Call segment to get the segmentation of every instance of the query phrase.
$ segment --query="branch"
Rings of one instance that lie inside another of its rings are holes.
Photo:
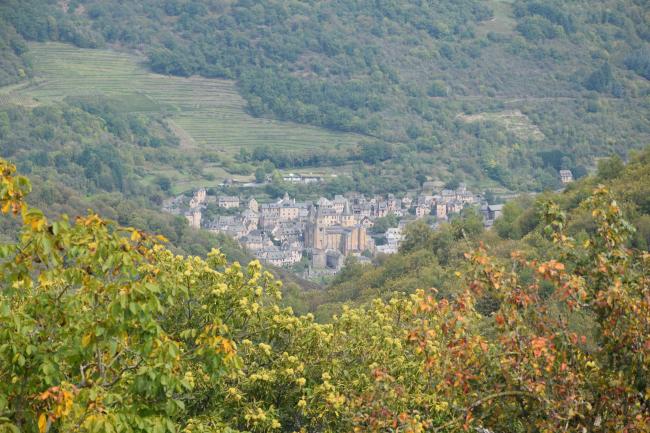
[[[121,369],[119,373],[118,372],[116,376],[111,382],[102,384],[103,387],[108,388],[112,387],[113,386],[121,379],[123,374],[129,371],[135,370],[138,369],[141,364],[142,364],[143,360],[141,357],[140,359],[135,365],[131,366],[127,366]]]
[[[78,389],[79,388],[82,388],[87,386],[87,380],[85,374],[86,370],[91,367],[97,365],[93,362],[84,365],[80,365],[80,371],[81,379],[80,383],[76,385]]]
[[[476,401],[463,411],[465,416],[481,405],[492,400],[503,397],[524,397],[544,403],[544,400],[535,394],[525,391],[516,391],[506,391],[490,394]],[[433,429],[433,432],[441,431],[451,426],[460,420],[463,416],[459,416],[444,424]]]

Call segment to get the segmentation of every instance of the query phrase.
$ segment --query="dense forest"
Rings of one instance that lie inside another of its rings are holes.
[[[506,232],[522,239],[523,251],[498,242],[488,249],[468,243],[463,259],[450,278],[436,289],[391,294],[360,307],[345,307],[326,324],[316,323],[312,314],[300,316],[278,305],[281,285],[254,260],[247,267],[229,263],[217,249],[204,258],[175,255],[164,247],[164,239],[132,228],[123,228],[92,213],[73,219],[50,219],[24,201],[31,189],[29,180],[17,174],[14,166],[0,159],[0,210],[21,225],[19,239],[0,246],[0,428],[9,432],[311,432],[453,432],[462,430],[523,432],[647,432],[650,422],[648,402],[650,302],[648,251],[634,248],[641,240],[625,215],[647,219],[650,154],[648,150],[620,175],[622,166],[615,160],[602,164],[597,181],[606,181],[613,190],[601,185],[590,191],[587,183],[559,198],[563,203],[544,201],[534,223],[513,209],[504,223],[520,230]],[[434,232],[427,237],[409,235],[403,253],[419,250],[423,259],[431,246],[441,245]],[[471,223],[452,224],[452,236],[472,239]],[[639,180],[633,188],[616,189],[628,179]]]
[[[61,2],[11,0],[0,6],[3,37],[3,83],[17,82],[30,74],[30,66],[24,62],[25,40],[59,40],[85,47],[109,46],[134,50],[145,54],[152,71],[183,76],[196,75],[235,79],[251,113],[367,135],[367,142],[357,150],[290,153],[257,152],[251,161],[270,160],[278,167],[336,165],[348,161],[363,161],[399,184],[411,174],[437,177],[445,181],[457,176],[469,181],[494,182],[510,189],[534,191],[557,187],[557,169],[568,168],[583,176],[594,165],[593,158],[617,154],[625,158],[629,150],[647,145],[650,132],[648,98],[649,35],[646,2],[637,0],[585,2],[487,1],[336,1],[332,2],[175,0],[151,1],[80,0]],[[503,120],[503,113],[515,113],[524,123],[518,126]]]

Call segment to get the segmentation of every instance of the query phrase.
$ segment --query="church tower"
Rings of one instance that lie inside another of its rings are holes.
[[[322,249],[323,240],[323,227],[320,221],[320,210],[315,207],[316,206],[311,206],[309,212],[308,219],[305,225],[305,245],[307,248],[318,249]]]
[[[256,213],[260,212],[259,211],[259,205],[255,198],[251,198],[248,203],[248,208],[252,211]]]
[[[321,211],[319,207],[315,213],[315,217],[313,223],[313,248],[318,249],[323,249],[324,228],[321,222]]]
[[[350,209],[349,202],[346,200],[343,211],[341,217],[341,225],[344,227],[350,227],[354,226],[354,216]]]

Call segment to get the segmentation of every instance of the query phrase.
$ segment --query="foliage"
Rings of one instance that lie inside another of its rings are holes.
[[[70,223],[66,218],[52,222],[24,202],[30,183],[3,160],[0,202],[3,213],[16,213],[23,222],[19,241],[1,245],[2,292],[0,299],[0,377],[0,418],[3,428],[31,432],[77,431],[81,432],[336,431],[455,431],[477,427],[499,431],[644,432],[650,424],[648,402],[650,368],[647,330],[650,325],[649,280],[650,255],[626,247],[632,229],[608,191],[600,186],[580,206],[591,213],[597,229],[582,243],[567,235],[566,215],[550,201],[544,211],[552,258],[537,260],[518,254],[506,259],[492,258],[482,246],[466,254],[467,261],[459,268],[455,296],[439,299],[434,291],[394,296],[388,301],[377,300],[363,309],[346,309],[328,325],[313,323],[313,315],[298,317],[276,305],[280,285],[254,261],[244,270],[237,263],[228,267],[222,254],[214,251],[207,260],[173,255],[160,244],[161,240],[137,230],[121,228],[92,214]],[[476,303],[488,295],[497,301],[492,313],[480,314]],[[593,331],[575,330],[575,322],[589,321]]]
[[[400,219],[392,212],[384,217],[376,218],[373,227],[369,230],[373,233],[385,233],[388,229],[392,227],[396,227]]]
[[[60,214],[81,215],[90,208],[125,225],[134,226],[142,230],[160,233],[169,238],[175,251],[204,256],[217,244],[233,260],[246,261],[246,257],[234,241],[224,236],[197,233],[189,228],[184,218],[161,213],[159,209],[167,193],[165,178],[159,178],[151,186],[143,177],[143,165],[183,164],[184,160],[177,148],[177,139],[169,132],[162,118],[123,114],[110,99],[93,97],[70,99],[68,103],[42,106],[30,109],[14,106],[0,107],[0,124],[4,118],[8,125],[4,134],[0,134],[0,155],[16,161],[21,169],[32,174],[35,192],[30,196],[31,204],[39,206],[47,215],[56,216]],[[14,226],[2,224],[0,232],[7,236],[16,231]]]
[[[646,47],[636,50],[628,55],[625,59],[625,66],[634,71],[638,74],[646,78],[646,79],[650,79],[650,46],[644,46]]]
[[[590,90],[593,90],[599,92],[606,92],[611,90],[615,83],[615,82],[610,64],[606,62],[599,68],[592,73],[587,79],[585,83],[585,87]]]
[[[176,431],[178,418],[187,414],[196,381],[214,381],[235,364],[235,343],[225,335],[230,324],[224,313],[240,306],[240,298],[255,301],[263,290],[277,295],[277,285],[259,272],[259,264],[252,263],[244,277],[238,264],[219,272],[213,269],[225,267],[225,258],[218,252],[213,253],[207,263],[195,258],[182,259],[161,247],[161,240],[134,229],[123,229],[92,214],[70,222],[66,218],[50,223],[38,209],[28,207],[23,200],[30,187],[27,179],[14,176],[14,168],[2,161],[2,210],[20,215],[24,223],[19,242],[2,246],[2,287],[0,328],[3,344],[0,349],[3,383],[0,387],[0,409],[22,431]],[[214,294],[214,285],[222,285],[237,294],[236,298]],[[201,266],[201,284],[194,282],[193,266]],[[187,307],[196,301],[199,305],[193,315],[186,318]],[[200,306],[216,295],[223,303],[212,301],[203,310]]]
[[[28,62],[22,53],[25,40],[58,40],[95,48],[109,43],[147,52],[149,67],[160,73],[235,79],[251,114],[364,134],[365,141],[356,149],[278,150],[283,144],[274,142],[271,151],[258,154],[254,161],[271,161],[279,168],[337,166],[359,160],[382,170],[381,176],[397,189],[416,175],[434,177],[444,181],[458,174],[478,183],[498,183],[512,190],[537,191],[559,187],[557,172],[536,157],[540,150],[562,149],[568,156],[568,168],[577,171],[592,164],[594,156],[604,156],[613,151],[622,156],[648,142],[648,83],[643,79],[648,33],[647,13],[638,1],[599,0],[586,8],[580,3],[526,0],[512,2],[442,1],[432,4],[404,1],[374,2],[208,1],[154,1],[80,0],[61,5],[43,0],[9,1],[0,4],[0,13],[16,51],[3,54],[9,64],[21,63],[29,74]],[[522,128],[509,122],[479,120],[507,115],[519,111],[530,125]],[[252,173],[256,167],[222,164],[230,173]],[[18,67],[10,66],[8,82],[17,80]],[[489,32],[503,18],[510,24]],[[600,93],[602,100],[594,101],[592,92]]]
[[[27,50],[27,46],[24,40],[16,33],[15,29],[0,18],[0,86],[11,84],[27,77],[30,71],[29,65],[24,63],[21,57]]]

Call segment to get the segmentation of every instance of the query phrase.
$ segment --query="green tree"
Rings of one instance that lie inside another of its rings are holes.
[[[266,174],[265,170],[261,167],[258,167],[255,171],[255,179],[256,183],[264,183],[266,180]]]
[[[624,163],[622,159],[617,155],[608,158],[599,160],[598,163],[597,175],[599,179],[606,180],[610,180],[620,176],[624,169]]]
[[[385,233],[388,228],[395,227],[397,226],[399,220],[397,216],[393,213],[389,213],[387,216],[378,218],[374,221],[374,226],[369,230],[373,233]]]
[[[587,89],[599,92],[605,92],[610,91],[615,82],[611,66],[607,61],[601,67],[593,72],[587,79],[585,83],[585,86]]]

